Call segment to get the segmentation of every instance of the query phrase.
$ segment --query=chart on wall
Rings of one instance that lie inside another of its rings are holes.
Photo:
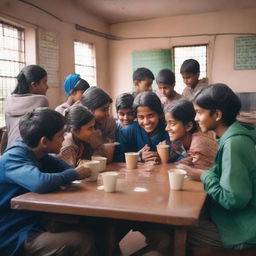
[[[59,86],[59,47],[57,37],[55,34],[47,32],[41,31],[40,30],[38,35],[39,39],[39,65],[46,69],[48,76],[48,85],[51,86]]]
[[[256,69],[256,36],[252,36],[248,37],[236,37],[235,40],[235,69],[238,70],[251,70]]]
[[[168,49],[156,49],[152,50],[134,51],[132,54],[132,59],[133,71],[141,67],[145,67],[151,70],[153,73],[155,77],[161,69],[172,69],[172,50]],[[154,91],[157,87],[155,80],[153,84]]]

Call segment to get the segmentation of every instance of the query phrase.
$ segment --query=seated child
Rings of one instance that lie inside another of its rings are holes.
[[[172,102],[181,98],[182,96],[179,94],[174,90],[175,84],[175,75],[171,70],[167,69],[162,69],[158,74],[156,78],[156,81],[159,89],[156,92],[156,93],[159,97],[164,107],[171,103]]]
[[[175,148],[177,144],[172,143],[172,154],[171,161],[177,160],[181,163],[191,166],[195,168],[204,168],[206,169],[212,167],[213,165],[217,150],[217,144],[214,136],[212,132],[201,132],[197,124],[194,119],[196,114],[192,103],[189,101],[181,99],[172,103],[165,108],[166,131],[168,131],[171,142],[180,142],[181,146],[179,149]]]
[[[62,256],[79,255],[94,255],[92,251],[93,243],[90,235],[86,232],[71,231],[57,233],[53,233],[47,230],[40,222],[42,214],[38,212],[10,209],[10,202],[12,198],[30,191],[36,193],[48,193],[68,184],[77,179],[83,179],[89,175],[91,170],[83,167],[75,169],[63,161],[48,154],[51,153],[58,153],[61,147],[63,141],[64,127],[65,121],[63,116],[59,113],[48,108],[38,108],[33,111],[26,114],[20,120],[19,127],[22,140],[17,140],[8,148],[0,159],[0,232],[0,255],[8,256],[13,255],[59,255],[60,252]]]
[[[170,143],[168,134],[165,130],[165,126],[163,114],[163,111],[160,100],[156,94],[152,92],[142,92],[135,97],[133,104],[133,110],[137,118],[137,122],[132,123],[132,124],[121,129],[118,134],[118,140],[121,144],[116,148],[118,148],[116,153],[117,161],[124,161],[124,152],[140,152],[140,157],[142,161],[153,161],[156,163],[160,162],[159,156],[157,152],[156,145],[160,142],[165,140]]]
[[[104,143],[110,142],[114,142],[116,138],[116,133],[117,129],[115,121],[113,117],[109,115],[109,110],[111,102],[112,104],[112,100],[106,92],[99,88],[95,87],[91,87],[85,91],[81,99],[79,104],[81,104],[91,110],[94,115],[95,119],[95,131],[92,136],[90,141],[94,154],[103,155],[107,156],[106,150],[105,152],[104,147]],[[107,161],[111,161],[109,157]]]
[[[91,137],[95,131],[94,127],[95,125],[95,120],[94,116],[91,111],[86,108],[82,106],[75,106],[68,110],[66,115],[67,129],[69,132],[65,134],[65,136],[60,152],[57,157],[63,160],[72,166],[76,168],[79,164],[80,160],[91,159],[92,154],[92,150],[90,145],[90,141]]]
[[[184,82],[186,86],[182,93],[183,97],[191,101],[193,97],[196,92],[200,90],[207,85],[207,79],[205,78],[199,80],[200,71],[200,67],[199,62],[193,59],[186,59],[181,66],[180,71],[181,74]]]
[[[134,86],[135,92],[134,90],[133,96],[135,97],[138,93],[146,91],[152,91],[152,85],[153,81],[155,78],[153,74],[149,69],[143,67],[141,68],[137,68],[133,73],[133,80]]]
[[[78,74],[71,74],[66,77],[66,78],[63,85],[65,90],[66,95],[68,98],[66,102],[56,107],[55,110],[59,112],[63,115],[65,116],[66,110],[76,102],[80,100],[83,94],[90,86],[84,79],[80,78],[80,75]]]
[[[116,122],[118,130],[119,129],[120,129],[132,123],[133,123],[134,118],[134,114],[132,108],[132,106],[134,99],[133,95],[129,93],[123,93],[117,97],[115,105],[118,119]]]
[[[213,130],[219,138],[218,145],[218,151],[213,168],[208,170],[194,173],[193,167],[187,169],[189,175],[201,180],[210,199],[210,220],[202,222],[200,226],[191,230],[188,234],[188,241],[190,246],[225,247],[240,250],[256,245],[256,217],[255,213],[256,209],[256,196],[255,192],[256,188],[256,132],[255,128],[236,122],[236,117],[240,111],[241,103],[237,96],[227,85],[221,84],[215,84],[206,87],[196,94],[193,101],[196,114],[195,119],[203,132]]]
[[[20,138],[20,134],[18,126],[20,118],[25,114],[29,112],[38,107],[48,107],[48,101],[46,97],[46,93],[48,88],[47,79],[47,72],[41,67],[37,65],[30,65],[23,68],[20,72],[17,77],[17,85],[15,89],[9,97],[5,100],[4,105],[5,119],[7,128],[8,138],[8,145],[18,138]]]

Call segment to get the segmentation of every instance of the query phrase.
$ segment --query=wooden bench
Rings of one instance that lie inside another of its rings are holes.
[[[195,247],[191,249],[191,251],[186,255],[191,256],[256,256],[256,247],[240,251],[235,250],[231,249],[217,248]]]

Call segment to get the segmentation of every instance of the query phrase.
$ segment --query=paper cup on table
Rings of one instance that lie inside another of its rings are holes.
[[[98,161],[100,162],[100,166],[99,171],[100,172],[104,171],[106,169],[107,159],[106,157],[98,156],[92,156],[91,159],[94,160]]]
[[[136,169],[137,167],[138,158],[139,154],[136,152],[127,152],[125,153],[126,167],[128,169]]]
[[[169,159],[169,150],[170,146],[169,145],[161,144],[159,145],[157,145],[157,151],[161,160],[161,163],[164,164],[168,163]]]
[[[98,177],[100,168],[100,161],[92,160],[94,161],[88,161],[83,163],[83,167],[84,166],[91,169],[91,176],[85,180],[92,181],[96,181]]]
[[[102,144],[104,145],[104,150],[106,155],[108,159],[108,161],[112,161],[113,156],[113,154],[114,156],[115,146],[119,144],[120,143],[114,142],[109,142],[111,143],[106,143]]]
[[[171,190],[182,190],[184,182],[185,176],[187,174],[186,171],[179,169],[172,169],[168,170],[168,171],[170,187]]]
[[[101,174],[102,176],[103,184],[105,193],[106,192],[114,192],[116,191],[116,187],[118,174],[117,172],[106,172]]]

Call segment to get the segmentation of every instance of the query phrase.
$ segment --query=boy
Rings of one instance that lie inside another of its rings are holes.
[[[132,94],[128,93],[121,93],[123,94],[119,95],[117,99],[115,104],[117,115],[118,120],[116,122],[118,130],[132,123],[135,117],[132,108],[134,98]]]
[[[241,106],[240,100],[234,92],[227,86],[223,84],[215,84],[204,88],[196,94],[193,100],[196,113],[195,119],[203,132],[213,130],[219,138],[217,155],[215,160],[214,167],[206,171],[195,170],[192,168],[185,168],[188,172],[189,176],[195,179],[201,179],[204,185],[205,190],[210,198],[210,214],[211,220],[203,220],[201,224],[198,228],[193,228],[188,234],[188,241],[191,246],[212,247],[224,247],[239,250],[245,249],[256,245],[256,196],[255,192],[256,188],[256,130],[252,127],[240,123],[236,121],[236,117],[240,110]]]
[[[192,59],[186,59],[181,66],[180,71],[181,74],[184,82],[186,86],[182,93],[183,97],[188,100],[192,100],[193,97],[196,92],[200,90],[205,86],[207,85],[207,79],[205,78],[199,80],[200,70],[200,66],[198,62],[196,60]]]
[[[156,92],[156,93],[159,97],[164,108],[166,106],[172,102],[181,98],[182,96],[179,94],[174,90],[175,82],[175,75],[171,70],[167,69],[162,69],[158,74],[156,78],[156,81],[159,89]]]
[[[82,167],[74,169],[64,162],[48,154],[49,153],[58,153],[63,142],[64,126],[65,123],[64,118],[61,114],[48,108],[38,108],[33,111],[24,115],[19,122],[19,127],[22,140],[15,141],[5,152],[0,160],[0,255],[6,256],[13,255],[60,255],[64,256],[77,255],[92,255],[91,252],[93,245],[90,235],[85,232],[68,232],[54,233],[45,231],[44,227],[39,224],[41,214],[37,212],[27,211],[10,210],[10,202],[13,197],[26,193],[30,191],[37,193],[48,193],[68,184],[77,179],[83,179],[89,176],[90,169]]]
[[[153,74],[149,69],[143,67],[141,68],[137,68],[133,73],[133,82],[135,87],[135,91],[133,94],[134,98],[138,93],[142,92],[147,91],[152,91],[152,85],[153,81],[155,78]]]
[[[80,78],[80,75],[76,74],[71,74],[67,76],[64,82],[64,87],[66,95],[68,98],[66,102],[56,107],[55,110],[65,116],[66,114],[66,110],[76,102],[80,100],[83,94],[90,86],[85,80]]]

